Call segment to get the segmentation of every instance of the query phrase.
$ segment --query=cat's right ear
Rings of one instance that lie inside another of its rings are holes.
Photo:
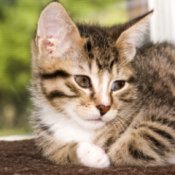
[[[120,57],[121,57],[127,61],[129,62],[134,58],[136,53],[136,49],[142,47],[148,33],[150,19],[153,13],[153,10],[133,20],[134,23],[128,23],[129,25],[129,27],[121,33],[117,40],[116,45],[116,46],[118,49]]]
[[[36,37],[35,41],[39,51],[39,55],[42,56],[47,57],[51,57],[60,58],[72,52],[77,49],[81,43],[82,39],[76,26],[71,19],[64,8],[61,4],[56,2],[52,2],[43,10],[39,18],[37,30]]]

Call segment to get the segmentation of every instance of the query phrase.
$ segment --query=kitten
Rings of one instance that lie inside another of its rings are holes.
[[[37,137],[36,141],[38,146],[42,149],[44,155],[53,161],[59,164],[66,164],[70,163],[83,165],[91,167],[102,168],[108,167],[112,165],[116,166],[120,165],[147,166],[163,165],[175,163],[175,49],[173,45],[167,43],[153,44],[152,43],[143,45],[152,11],[123,25],[115,26],[107,28],[97,26],[85,25],[75,25],[61,4],[54,2],[46,7],[42,12],[39,19],[36,37],[32,47],[33,58],[32,61],[32,94],[35,111],[31,119],[34,130]]]

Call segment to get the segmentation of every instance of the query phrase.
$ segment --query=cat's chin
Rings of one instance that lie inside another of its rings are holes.
[[[97,118],[98,119],[84,119],[79,116],[72,110],[67,110],[67,112],[68,116],[69,116],[80,126],[87,129],[94,129],[92,130],[98,129],[102,127],[106,124],[106,122],[102,120]]]
[[[90,120],[76,119],[76,122],[83,127],[89,129],[95,129],[93,130],[98,129],[102,127],[106,124],[104,121],[100,120]]]
[[[86,129],[95,130],[100,128],[106,125],[106,121],[104,121],[99,117],[101,116],[96,116],[93,118],[84,117],[84,118],[81,116],[76,113],[78,112],[74,112],[77,110],[73,110],[75,109],[71,107],[73,106],[69,106],[66,110],[67,116],[68,116],[73,120],[81,127]]]

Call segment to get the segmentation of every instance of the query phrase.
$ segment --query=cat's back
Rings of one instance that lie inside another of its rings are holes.
[[[175,98],[175,46],[172,44],[166,43],[162,43],[154,44],[150,43],[139,50],[135,60],[133,64],[136,70],[137,78],[139,82],[139,87],[143,94],[151,94],[154,96],[155,94],[159,94],[159,96],[166,97]]]
[[[159,68],[160,72],[162,68],[163,69],[174,68],[175,64],[175,45],[171,44],[172,43],[162,42],[164,43],[160,43],[152,44],[154,43],[149,43],[145,45],[140,49],[139,48],[138,53],[136,57],[137,62],[140,61],[145,63],[151,65],[155,66],[158,71]]]

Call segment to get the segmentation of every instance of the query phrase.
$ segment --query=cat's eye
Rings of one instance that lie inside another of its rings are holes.
[[[84,75],[76,75],[74,78],[76,83],[81,87],[84,88],[91,88],[91,81],[89,77]]]
[[[124,87],[126,82],[123,80],[116,80],[118,81],[113,82],[111,90],[113,91],[117,91],[123,88]]]

